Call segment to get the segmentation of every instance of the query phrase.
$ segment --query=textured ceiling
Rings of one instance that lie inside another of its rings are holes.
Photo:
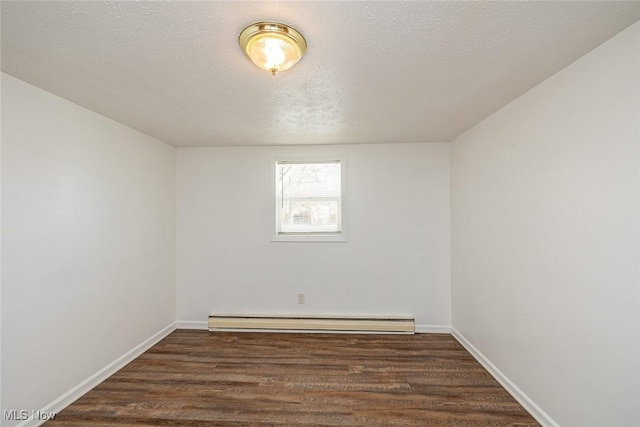
[[[640,18],[640,2],[580,2],[355,1],[341,2],[53,2],[1,2],[2,68],[5,72],[171,144],[178,146],[352,143],[449,141],[464,131]],[[310,45],[306,55],[295,67],[274,77],[252,65],[237,45],[237,36],[245,26],[260,20],[278,20],[301,30]]]

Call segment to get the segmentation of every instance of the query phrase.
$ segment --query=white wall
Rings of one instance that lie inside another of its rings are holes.
[[[452,144],[452,286],[453,326],[562,427],[640,426],[640,357],[639,240],[640,80],[640,22],[626,30],[454,140]]]
[[[178,148],[178,321],[206,321],[209,312],[299,314],[414,314],[418,325],[450,326],[449,252],[449,145],[442,143],[430,144],[402,144],[284,147]],[[274,181],[271,175],[271,162],[276,156],[293,152],[305,155],[327,152],[347,156],[348,173],[348,239],[347,243],[327,242],[271,242],[271,213]],[[299,292],[306,293],[306,304],[298,306],[296,297]]]
[[[1,101],[0,103],[0,309],[1,311],[2,305],[2,253],[2,245],[1,243],[3,234],[2,229],[2,191],[1,193],[2,185],[2,139],[1,133],[2,125],[1,121],[2,113]],[[0,311],[0,409],[1,411],[4,406],[2,404],[2,386],[3,380],[1,367],[3,366],[2,363],[2,315]],[[0,101],[2,96],[2,85],[0,79]]]
[[[39,410],[84,380],[175,321],[175,149],[154,139],[2,73],[2,389],[3,409]]]

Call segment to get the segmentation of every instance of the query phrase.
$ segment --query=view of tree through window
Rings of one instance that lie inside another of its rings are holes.
[[[277,217],[279,233],[301,233],[305,234],[314,233],[337,233],[341,231],[341,165],[339,161],[318,163],[307,163],[277,162],[276,167]]]

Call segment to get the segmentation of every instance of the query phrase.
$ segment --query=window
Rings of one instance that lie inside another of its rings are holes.
[[[338,159],[328,161],[275,161],[275,192],[276,196],[275,219],[275,232],[274,240],[295,241],[329,241],[333,240],[344,241],[345,237],[343,225],[343,202],[342,198],[343,184],[343,162]]]

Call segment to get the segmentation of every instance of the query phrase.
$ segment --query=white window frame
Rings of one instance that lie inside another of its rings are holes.
[[[291,156],[278,156],[271,159],[271,185],[270,187],[272,203],[271,210],[271,242],[347,242],[347,160],[345,156],[341,155],[313,155],[297,156],[293,155]],[[341,186],[340,217],[338,220],[341,227],[341,232],[325,233],[303,233],[295,234],[278,232],[278,225],[279,217],[278,212],[279,206],[278,202],[277,185],[276,166],[278,162],[303,163],[322,163],[339,162],[341,170]]]

